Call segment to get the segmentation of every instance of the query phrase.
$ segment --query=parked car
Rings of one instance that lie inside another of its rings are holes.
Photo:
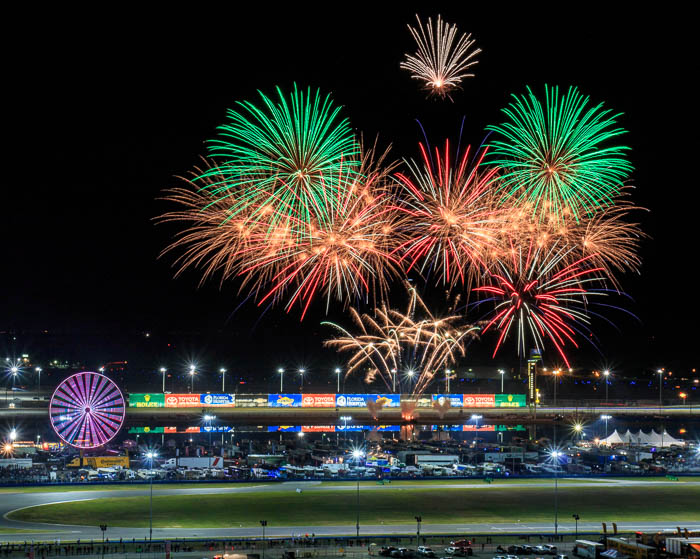
[[[396,550],[397,550],[397,548],[393,546],[384,546],[380,549],[379,554],[382,556],[390,557],[392,552]]]
[[[433,550],[429,547],[423,546],[419,546],[417,550],[419,554],[423,555],[427,557],[432,557],[430,558],[436,557],[436,556]]]

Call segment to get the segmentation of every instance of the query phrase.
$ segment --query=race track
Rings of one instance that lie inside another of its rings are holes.
[[[39,493],[0,493],[0,541],[102,539],[98,518],[92,527],[88,518],[82,526],[11,521],[5,516],[14,510],[41,505],[117,497],[142,497],[151,494],[147,485],[132,490],[50,491]],[[316,482],[287,482],[241,487],[219,487],[154,488],[154,496],[185,495],[201,495],[246,492],[287,491],[294,492],[301,488],[304,492],[321,490],[356,491],[355,484],[335,485]],[[553,523],[533,522],[466,524],[437,524],[423,523],[421,533],[461,534],[526,532],[535,533],[552,533],[554,529]],[[153,528],[153,539],[260,537],[260,528]],[[314,532],[317,536],[330,535],[355,535],[356,529],[353,521],[340,526],[268,526],[266,532],[268,538]],[[599,487],[604,484],[634,488],[641,486],[674,484],[669,481],[624,480],[620,479],[570,480],[563,478],[559,482],[561,488],[574,481],[577,487]],[[388,525],[387,524],[361,525],[360,535],[379,534],[415,534],[415,524]],[[148,528],[109,527],[107,536],[113,541],[120,538],[128,539],[148,537]],[[618,522],[619,531],[675,528],[680,522]],[[398,481],[389,487],[385,486],[362,485],[362,491],[385,490],[398,490],[416,485],[403,485]],[[700,515],[689,512],[689,518],[681,526],[692,530],[700,530]],[[582,521],[578,523],[578,532],[600,532],[601,524]],[[553,487],[550,479],[540,483],[510,483],[507,487]],[[574,531],[574,524],[564,517],[559,523],[559,531]],[[464,488],[464,484],[446,482],[435,487],[447,489]],[[500,485],[475,485],[469,489],[486,492]],[[700,486],[699,481],[687,481],[684,486]],[[14,530],[36,530],[37,532],[9,533]],[[148,510],[144,510],[144,516],[148,516]]]

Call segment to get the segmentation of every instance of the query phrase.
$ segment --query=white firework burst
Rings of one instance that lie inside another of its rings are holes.
[[[401,68],[412,72],[412,78],[423,81],[425,89],[429,90],[433,94],[443,97],[450,97],[449,93],[459,87],[463,78],[475,76],[468,69],[477,63],[476,56],[482,50],[478,48],[473,49],[475,41],[471,38],[471,34],[463,34],[456,40],[458,33],[457,26],[446,24],[438,14],[435,26],[429,17],[425,26],[417,15],[418,28],[407,26],[417,43],[418,49],[414,55],[407,54],[405,61],[400,64]]]

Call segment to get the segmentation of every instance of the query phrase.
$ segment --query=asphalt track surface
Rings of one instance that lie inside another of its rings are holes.
[[[70,540],[101,540],[102,534],[99,526],[50,524],[14,521],[7,518],[8,513],[23,508],[42,505],[117,497],[130,497],[149,496],[150,488],[141,488],[132,490],[108,490],[30,493],[0,493],[0,541],[18,541],[33,540],[37,541]],[[196,495],[277,491],[295,492],[299,487],[304,491],[324,490],[356,491],[356,485],[335,485],[316,482],[286,482],[281,483],[243,487],[226,487],[154,489],[154,496],[185,495]],[[437,524],[423,523],[421,532],[425,534],[436,533],[454,534],[503,533],[525,532],[546,534],[555,532],[553,523],[531,522],[512,523],[456,524]],[[260,528],[231,528],[153,528],[153,539],[261,537]],[[269,537],[289,537],[294,534],[314,533],[318,536],[331,535],[356,536],[355,522],[337,526],[288,526],[280,527],[268,526],[265,533]],[[679,524],[690,530],[700,530],[700,518],[690,518],[685,522],[618,522],[618,531],[675,529]],[[360,535],[385,534],[415,534],[415,524],[388,525],[360,525]],[[668,481],[618,480],[597,480],[585,483],[575,479],[577,487],[599,487],[604,484],[619,486],[642,486],[674,484]],[[107,535],[111,541],[119,538],[138,539],[148,538],[148,528],[109,527]],[[578,532],[599,532],[602,528],[600,522],[578,522]],[[507,487],[552,487],[552,481],[545,481],[540,484],[527,484],[511,483]],[[504,485],[467,485],[477,491],[487,491],[493,487],[503,489]],[[574,522],[559,522],[559,532],[574,531]],[[361,491],[387,490],[386,486],[363,485]],[[430,487],[451,488],[464,488],[465,484],[446,483]],[[397,483],[388,489],[412,488],[416,486]],[[36,532],[7,533],[7,530],[36,530]],[[559,486],[565,486],[568,479],[562,478]],[[685,484],[699,486],[700,482],[686,482]]]

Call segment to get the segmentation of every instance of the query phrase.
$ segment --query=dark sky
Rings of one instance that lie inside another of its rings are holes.
[[[258,321],[261,311],[250,304],[234,314],[240,301],[236,284],[197,287],[198,275],[193,271],[174,281],[170,259],[157,259],[173,230],[153,225],[152,218],[167,209],[157,198],[162,189],[178,184],[174,177],[190,170],[235,100],[255,99],[257,88],[272,94],[275,84],[289,90],[294,82],[332,92],[357,131],[394,145],[394,157],[416,156],[420,119],[433,142],[456,137],[465,116],[464,141],[480,143],[485,125],[497,122],[510,93],[522,93],[527,85],[542,91],[543,84],[576,85],[593,99],[624,113],[619,122],[630,132],[624,140],[633,148],[635,200],[651,210],[642,223],[652,239],[644,243],[642,277],[625,276],[622,285],[635,301],[624,304],[641,319],[641,325],[621,314],[611,317],[621,331],[600,325],[601,347],[606,359],[620,367],[694,366],[698,298],[683,287],[692,284],[696,231],[692,145],[681,140],[695,107],[686,14],[635,13],[578,3],[578,11],[536,9],[514,11],[499,4],[487,11],[474,10],[470,3],[426,3],[422,16],[441,14],[473,35],[482,51],[474,78],[449,102],[428,100],[398,63],[414,45],[405,24],[413,22],[415,8],[383,9],[375,4],[346,3],[342,12],[298,7],[281,11],[265,3],[257,13],[214,8],[182,12],[46,13],[19,18],[20,39],[12,45],[5,90],[11,90],[12,102],[6,104],[6,179],[3,185],[3,262],[0,328],[20,336],[8,350],[40,350],[41,342],[27,332],[41,330],[68,332],[78,354],[134,358],[142,346],[132,342],[143,332],[152,332],[157,356],[180,332],[200,332],[204,340],[216,331],[218,352],[230,352],[230,360],[272,368],[279,362],[323,362],[320,307],[299,326],[297,314],[274,308]],[[603,361],[589,346],[572,356],[581,363],[595,364]],[[474,351],[475,360],[484,359],[493,339]],[[188,347],[178,349],[181,358],[207,349]],[[499,357],[503,363],[515,360],[513,345]]]

